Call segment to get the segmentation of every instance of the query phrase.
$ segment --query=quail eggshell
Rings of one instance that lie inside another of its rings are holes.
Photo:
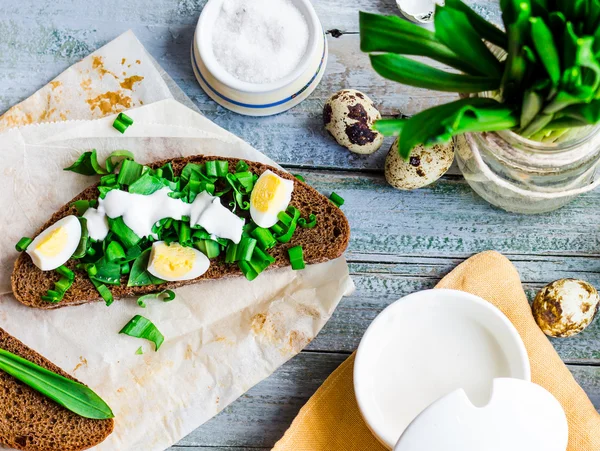
[[[339,144],[358,154],[371,154],[380,148],[384,139],[383,135],[371,128],[376,120],[381,119],[381,115],[370,98],[357,90],[347,89],[338,92],[330,97],[325,104],[323,111],[324,126],[336,140]]]
[[[600,304],[600,298],[596,289],[585,281],[573,279],[560,279],[549,284],[538,292],[532,306],[534,318],[539,326],[545,334],[554,337],[568,337],[578,334],[591,324],[596,314]]]
[[[435,145],[429,148],[422,146],[418,146],[412,151],[409,161],[405,161],[399,154],[398,149],[398,138],[392,145],[386,159],[385,166],[385,176],[388,183],[397,189],[406,190],[411,190],[420,188],[428,185],[434,182],[444,175],[452,165],[454,158],[454,148],[452,144],[442,145]]]

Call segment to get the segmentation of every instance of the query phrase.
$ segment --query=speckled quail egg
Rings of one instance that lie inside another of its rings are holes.
[[[600,298],[596,289],[586,281],[573,279],[560,279],[549,284],[539,291],[533,303],[532,309],[535,320],[545,334],[554,337],[568,337],[578,334],[591,324],[598,310],[600,303]]]
[[[381,115],[370,98],[356,90],[346,89],[338,92],[328,99],[323,110],[323,118],[325,127],[339,144],[358,154],[371,154],[379,149],[383,143],[384,136],[371,128],[375,121],[381,119]]]
[[[392,145],[385,161],[385,176],[388,183],[397,189],[406,190],[412,190],[426,186],[434,182],[444,175],[451,166],[454,158],[454,148],[452,144],[442,145],[435,145],[427,149],[422,145],[414,148],[408,161],[406,161],[399,155],[398,148],[398,138]]]

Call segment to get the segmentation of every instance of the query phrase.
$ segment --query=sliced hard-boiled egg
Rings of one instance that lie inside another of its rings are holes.
[[[156,241],[152,246],[150,257],[147,269],[152,275],[166,281],[181,281],[194,279],[199,277],[207,271],[210,265],[210,262],[206,255],[194,248],[181,246],[179,243],[172,243],[168,244],[163,241]]]
[[[31,257],[34,264],[43,271],[53,270],[59,267],[68,261],[76,250],[79,244],[81,236],[81,224],[75,215],[70,215],[63,218],[45,230],[32,241],[27,250],[27,252]]]
[[[273,227],[278,221],[277,215],[281,212],[286,210],[291,200],[292,194],[294,187],[294,182],[281,177],[267,169],[258,179],[252,191],[250,201],[250,213],[253,220],[258,226],[265,228]]]

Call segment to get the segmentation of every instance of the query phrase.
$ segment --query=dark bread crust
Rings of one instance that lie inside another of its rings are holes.
[[[339,208],[313,188],[285,172],[270,166],[259,163],[247,161],[251,171],[259,175],[265,171],[270,170],[282,177],[294,181],[294,189],[290,205],[299,209],[304,217],[311,213],[317,214],[317,226],[311,229],[298,228],[290,243],[279,244],[268,252],[277,260],[268,269],[280,268],[289,265],[288,248],[302,244],[306,263],[311,264],[321,263],[340,257],[348,246],[350,235],[350,229],[347,219]],[[60,303],[54,304],[41,300],[41,296],[47,292],[60,277],[55,271],[41,271],[33,263],[29,255],[23,252],[16,261],[11,279],[13,292],[18,301],[28,306],[43,309],[57,308],[103,300],[84,272],[76,270],[75,282]],[[237,265],[224,263],[222,255],[216,259],[212,259],[210,268],[204,275],[191,281],[169,282],[159,286],[127,287],[127,277],[123,278],[120,286],[109,286],[115,299],[140,295],[156,292],[158,287],[162,289],[171,289],[205,280],[242,275]],[[70,206],[73,201],[97,199],[99,195],[96,184],[86,189],[52,216],[52,218],[38,230],[37,235],[63,217],[77,213],[75,208]],[[203,163],[210,160],[229,160],[230,171],[234,172],[239,159],[199,156],[160,161],[147,165],[153,168],[157,168],[170,161],[176,175],[180,174],[186,163]],[[73,269],[75,264],[71,261],[66,265]]]
[[[104,441],[113,431],[114,423],[113,419],[103,420],[87,419],[73,413],[4,372],[0,371],[0,443],[13,448],[30,451],[72,451],[88,449]],[[70,379],[76,380],[49,361],[0,328],[0,348],[17,355],[47,369]]]

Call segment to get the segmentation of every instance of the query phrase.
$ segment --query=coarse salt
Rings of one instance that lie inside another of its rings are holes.
[[[213,52],[218,63],[232,76],[242,81],[257,84],[270,83],[281,79],[292,73],[298,66],[307,50],[309,38],[309,28],[305,18],[291,0],[224,0],[218,17],[213,29],[212,40]]]

